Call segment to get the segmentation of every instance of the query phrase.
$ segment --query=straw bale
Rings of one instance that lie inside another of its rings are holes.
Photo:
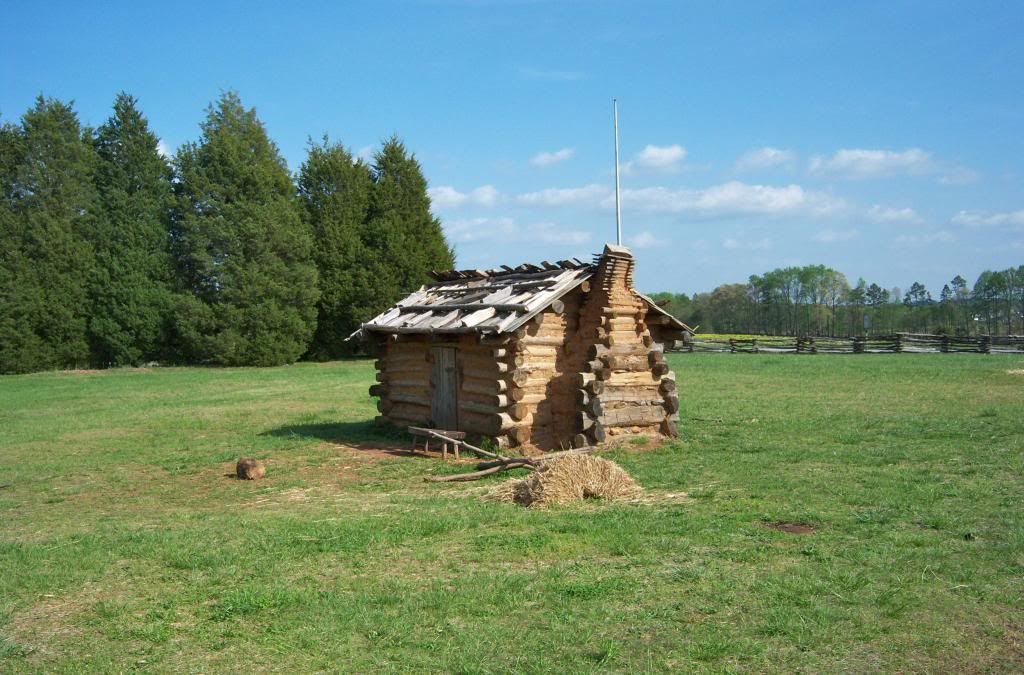
[[[510,480],[496,488],[491,496],[497,500],[517,503],[524,506],[538,506],[573,503],[584,499],[593,498],[613,501],[633,498],[641,494],[642,489],[626,471],[612,461],[585,454],[572,454],[545,462],[526,478]]]

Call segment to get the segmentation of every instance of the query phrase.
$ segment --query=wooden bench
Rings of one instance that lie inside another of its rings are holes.
[[[449,449],[453,450],[455,459],[459,459],[460,455],[459,444],[440,440],[430,434],[441,434],[455,440],[461,441],[465,439],[466,432],[416,427],[410,426],[407,431],[413,436],[412,451],[414,454],[421,448],[417,447],[422,440],[422,449],[424,453],[429,452],[429,446],[431,439],[441,443],[442,460],[447,461]]]

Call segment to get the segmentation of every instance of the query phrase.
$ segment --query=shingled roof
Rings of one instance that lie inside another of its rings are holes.
[[[597,266],[574,259],[552,263],[545,261],[539,265],[523,264],[516,267],[503,266],[499,269],[431,272],[437,282],[424,286],[384,312],[362,325],[360,332],[391,334],[398,333],[502,333],[514,331],[593,276]],[[641,296],[651,309],[670,318],[681,329],[689,329],[645,296]]]

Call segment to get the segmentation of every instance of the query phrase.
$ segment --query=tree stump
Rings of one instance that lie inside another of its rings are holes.
[[[259,461],[252,458],[240,458],[236,466],[236,475],[238,479],[247,480],[256,480],[262,478],[265,474],[265,466]]]

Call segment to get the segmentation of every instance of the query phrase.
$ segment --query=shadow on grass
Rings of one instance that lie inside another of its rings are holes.
[[[388,426],[381,426],[370,420],[355,422],[315,423],[287,425],[266,431],[259,435],[287,438],[299,438],[314,439],[347,446],[358,450],[373,451],[399,456],[410,456],[411,440],[404,430]]]

